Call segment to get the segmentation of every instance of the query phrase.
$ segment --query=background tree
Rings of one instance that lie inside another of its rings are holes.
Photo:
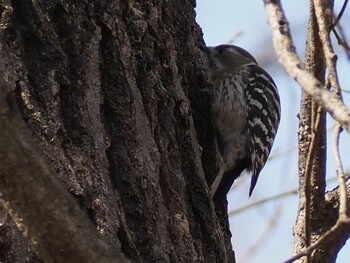
[[[300,196],[298,216],[294,231],[295,240],[294,252],[298,254],[287,262],[292,262],[304,254],[300,262],[334,262],[339,251],[350,235],[350,221],[348,207],[348,193],[345,175],[339,153],[339,136],[343,126],[348,132],[350,128],[350,110],[343,105],[336,65],[336,56],[333,50],[330,33],[337,23],[337,19],[333,19],[333,1],[325,1],[313,0],[310,5],[310,15],[307,44],[305,59],[305,67],[295,53],[287,22],[279,1],[265,1],[271,27],[273,31],[274,44],[280,60],[286,70],[303,88],[300,117],[299,138],[299,185]],[[329,112],[336,120],[334,136],[333,153],[336,163],[337,174],[339,179],[339,188],[329,192],[325,192],[326,184],[326,124],[325,111]]]

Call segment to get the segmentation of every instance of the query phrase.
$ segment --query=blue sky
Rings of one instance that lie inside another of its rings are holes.
[[[278,156],[267,163],[260,176],[252,197],[248,200],[248,193],[250,178],[242,176],[235,184],[234,189],[229,195],[229,210],[232,211],[261,199],[298,188],[297,151],[297,140],[298,120],[296,116],[299,111],[300,89],[294,81],[289,78],[278,63],[272,46],[271,35],[264,8],[263,1],[203,0],[197,0],[197,21],[202,28],[207,46],[213,46],[225,43],[233,43],[246,49],[255,56],[260,65],[267,70],[274,79],[279,89],[282,106],[282,114],[281,123],[272,152]],[[268,203],[268,204],[251,209],[231,217],[230,224],[233,237],[232,241],[236,255],[237,263],[249,263],[282,262],[291,256],[293,244],[292,228],[295,222],[298,203],[298,195],[292,195],[289,197]],[[309,5],[308,1],[300,0],[282,1],[292,32],[296,48],[302,58],[305,47]],[[334,45],[339,58],[338,71],[342,88],[350,90],[349,80],[350,62],[346,60],[343,50],[339,48],[335,40]],[[341,143],[341,150],[344,168],[349,172],[350,164],[350,145],[349,134],[343,133]],[[330,152],[331,148],[329,143],[327,166],[327,174],[329,178],[334,177],[335,173],[333,159]],[[349,245],[346,245],[338,256],[337,263],[348,263],[350,256]],[[342,24],[350,24],[350,12],[348,7],[342,20]],[[335,10],[340,10],[342,2],[337,1]],[[330,117],[327,125],[330,129],[334,123]],[[349,101],[350,95],[344,94],[345,101]],[[330,184],[327,189],[332,189],[336,184]],[[332,141],[332,131],[328,139]]]

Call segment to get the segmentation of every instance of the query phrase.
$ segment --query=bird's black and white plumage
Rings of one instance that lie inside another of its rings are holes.
[[[221,45],[216,47],[202,48],[205,52],[208,66],[209,78],[212,83],[212,91],[210,89],[212,120],[216,134],[218,147],[222,158],[219,172],[210,188],[214,202],[218,203],[223,200],[237,177],[245,170],[251,173],[251,183],[249,193],[250,197],[257,182],[259,175],[267,160],[276,134],[280,119],[280,102],[277,88],[271,76],[258,65],[254,57],[247,51],[239,47],[231,45]]]

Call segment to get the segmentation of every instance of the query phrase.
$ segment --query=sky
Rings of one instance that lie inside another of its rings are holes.
[[[233,211],[262,199],[298,189],[297,152],[297,140],[298,122],[297,115],[299,111],[300,95],[300,87],[286,74],[278,63],[272,44],[271,35],[264,7],[263,1],[203,0],[197,0],[197,21],[203,30],[205,43],[209,46],[214,46],[226,43],[232,43],[246,49],[255,56],[260,66],[270,73],[279,88],[282,107],[281,122],[271,154],[272,158],[268,162],[259,177],[259,181],[251,198],[248,198],[250,178],[242,176],[236,181],[232,190],[228,195],[229,205],[229,211]],[[237,262],[242,263],[272,263],[283,262],[291,256],[293,247],[293,234],[292,229],[296,219],[298,204],[298,194],[293,194],[283,199],[279,199],[234,215],[230,217],[230,227],[233,236],[232,240]],[[308,1],[303,0],[285,1],[282,4],[289,22],[296,49],[302,59],[305,50],[309,5]],[[338,71],[342,88],[350,90],[350,63],[345,57],[343,51],[334,40],[335,51],[338,55]],[[327,179],[332,178],[336,175],[331,151],[332,129],[334,122],[328,115],[327,126],[330,130],[327,157]],[[350,143],[349,134],[343,132],[341,140],[341,154],[345,171],[350,171]],[[350,247],[348,243],[338,255],[337,263],[348,263],[350,256]],[[350,7],[348,7],[340,23],[345,25],[350,23]],[[342,1],[336,1],[335,13],[341,9]],[[344,93],[344,99],[349,106],[350,94]],[[326,189],[333,189],[336,184],[330,182]],[[350,36],[350,30],[346,33]]]

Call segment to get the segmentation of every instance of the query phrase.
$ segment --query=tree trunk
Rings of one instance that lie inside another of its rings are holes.
[[[0,74],[14,96],[33,139],[48,160],[54,174],[75,199],[98,231],[102,235],[133,262],[234,262],[228,227],[227,217],[218,220],[209,196],[205,173],[210,181],[216,170],[215,148],[208,115],[205,95],[200,90],[203,80],[200,55],[197,46],[201,39],[201,31],[195,22],[194,1],[76,1],[50,0],[52,1],[2,0],[0,4],[1,19],[0,26],[0,53],[1,57]],[[40,256],[45,261],[40,245],[33,247],[39,250],[39,255],[17,229],[9,217],[5,224],[0,227],[0,260],[7,262],[41,262]],[[2,195],[3,202],[11,204],[16,197]],[[24,220],[23,224],[31,231],[31,225]],[[28,239],[33,238],[28,231]],[[22,212],[14,211],[11,215]]]
[[[326,193],[326,153],[327,145],[326,114],[316,102],[303,90],[302,97],[300,115],[299,138],[299,189],[300,193],[299,206],[297,221],[294,227],[294,253],[298,253],[314,243],[335,224],[338,218],[338,194],[337,190]],[[306,52],[305,57],[305,65],[308,71],[312,73],[320,82],[326,85],[325,80],[326,66],[323,48],[319,33],[319,29],[315,13],[315,8],[311,0],[310,5],[310,13]],[[300,258],[297,262],[312,262],[323,263],[335,262],[338,253],[348,238],[347,226],[337,237],[326,242],[309,256]],[[324,1],[324,8],[328,10],[326,19],[328,23],[329,29],[332,21],[333,0]]]

